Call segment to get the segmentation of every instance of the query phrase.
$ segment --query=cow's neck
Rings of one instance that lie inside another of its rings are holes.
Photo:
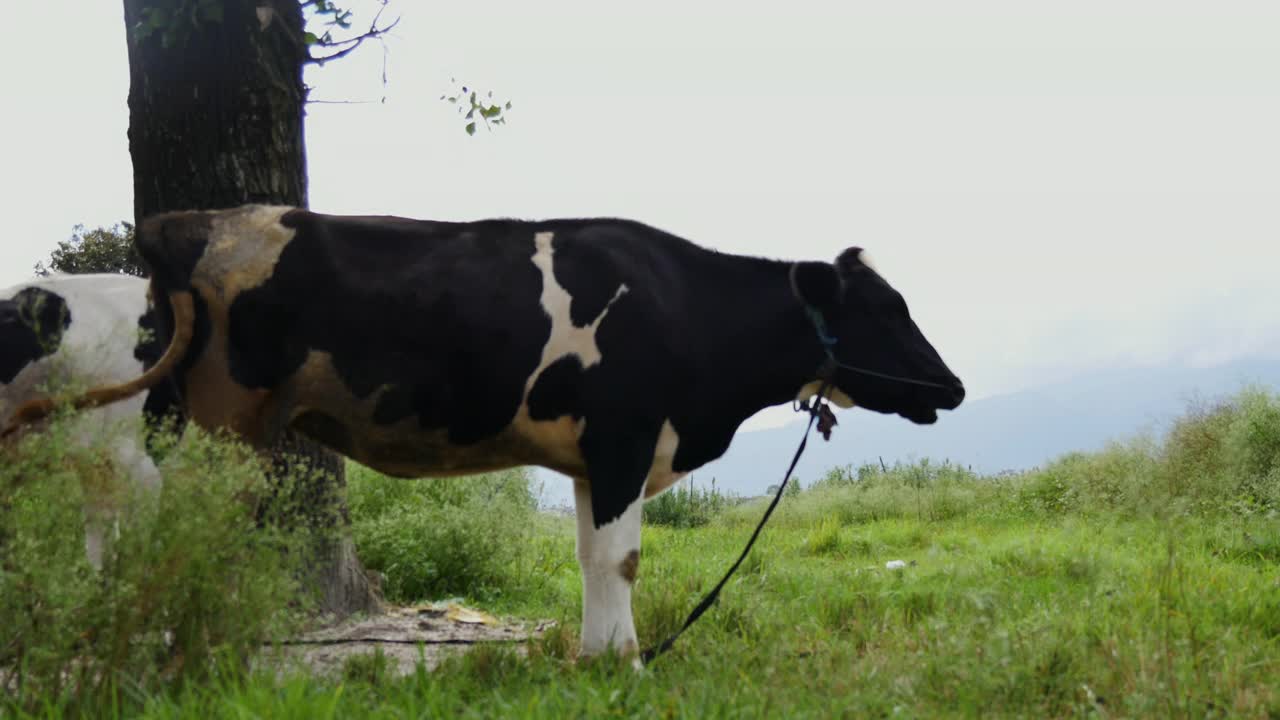
[[[706,378],[718,403],[717,413],[727,413],[734,429],[753,414],[765,408],[789,402],[804,385],[815,380],[824,356],[815,329],[805,315],[802,304],[792,291],[789,277],[790,263],[754,258],[736,258],[723,282],[712,285],[719,296],[713,304],[725,309],[725,316],[708,321],[707,325],[713,329],[706,339],[713,372],[724,378]]]

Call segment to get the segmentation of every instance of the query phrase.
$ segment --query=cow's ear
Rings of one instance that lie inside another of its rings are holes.
[[[806,261],[795,263],[792,268],[791,277],[795,293],[803,302],[820,309],[830,308],[839,304],[841,299],[842,281],[835,267],[827,263]]]
[[[847,273],[865,269],[875,270],[865,250],[861,247],[853,246],[845,249],[837,258],[835,264],[841,273]]]

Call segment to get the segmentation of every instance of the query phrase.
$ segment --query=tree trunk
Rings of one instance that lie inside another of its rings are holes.
[[[299,0],[123,0],[131,78],[128,100],[130,115],[128,138],[133,163],[135,224],[154,213],[171,210],[227,208],[250,202],[307,206],[307,189],[303,126],[304,87],[301,72],[308,55],[302,40],[303,18]],[[274,450],[276,471],[295,462],[283,453],[307,459],[312,467],[325,470],[312,486],[294,489],[308,500],[321,501],[338,512],[309,513],[297,521],[338,525],[310,568],[324,610],[339,617],[379,608],[379,594],[353,552],[345,503],[345,472],[341,457],[289,431]]]
[[[304,86],[302,80],[302,13],[298,0],[224,0],[222,21],[202,20],[196,25],[169,19],[181,29],[144,29],[157,9],[200,5],[211,0],[124,0],[131,80],[128,102],[130,111],[129,141],[134,170],[135,222],[155,213],[170,210],[221,208],[256,202],[306,206],[307,200],[303,121]],[[259,4],[272,8],[265,29],[257,13]]]

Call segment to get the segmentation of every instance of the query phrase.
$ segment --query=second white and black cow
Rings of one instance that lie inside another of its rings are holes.
[[[262,448],[290,426],[359,462],[396,476],[415,477],[468,473],[518,465],[540,465],[575,477],[583,601],[582,652],[590,656],[612,646],[625,654],[637,650],[630,600],[639,560],[641,504],[685,474],[723,454],[741,423],[759,410],[814,393],[827,356],[819,334],[834,335],[834,357],[870,373],[841,368],[833,375],[836,401],[926,424],[961,403],[965,389],[913,322],[902,297],[863,258],[861,250],[850,247],[833,262],[787,262],[717,253],[638,222],[610,219],[527,221],[434,222],[391,217],[342,217],[285,207],[249,206],[227,210],[166,213],[140,226],[137,245],[153,272],[153,294],[179,338],[168,350],[185,353],[176,375],[188,416],[204,426],[231,428]],[[926,384],[901,382],[874,373],[913,378]]]
[[[56,275],[0,290],[0,428],[19,408],[39,406],[47,385],[71,382],[83,385],[123,384],[138,377],[159,360],[165,347],[156,340],[154,322],[147,300],[148,284],[144,279],[117,274]],[[160,472],[144,441],[149,420],[180,415],[174,385],[167,380],[152,385],[147,392],[85,412],[74,420],[73,436],[79,444],[108,443],[113,460],[128,479],[153,490],[161,484]],[[101,567],[106,532],[114,521],[111,505],[90,492],[86,499],[86,551],[93,566]]]

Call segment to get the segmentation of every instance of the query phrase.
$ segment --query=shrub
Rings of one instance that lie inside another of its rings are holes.
[[[1049,515],[1116,513],[1126,515],[1214,514],[1269,515],[1280,513],[1280,396],[1262,389],[1248,388],[1216,404],[1194,406],[1174,422],[1161,442],[1142,436],[1112,443],[1098,452],[1069,452],[1039,469],[984,477],[949,461],[861,465],[834,468],[804,491],[783,501],[775,522],[793,527],[814,527],[830,516],[843,525],[889,519],[933,521],[978,514],[993,518],[1008,515]],[[724,513],[725,522],[751,525],[759,518],[758,502]]]
[[[642,512],[643,522],[652,525],[661,525],[676,528],[690,528],[704,526],[716,515],[735,503],[734,499],[722,493],[716,488],[714,478],[710,487],[696,488],[691,479],[677,485],[645,503]]]
[[[1221,453],[1228,477],[1231,497],[1223,499],[1236,510],[1243,512],[1280,510],[1280,400],[1275,395],[1256,389],[1249,389],[1237,397],[1234,403],[1235,412],[1229,422]]]
[[[384,574],[383,588],[389,599],[402,601],[457,596],[490,599],[517,581],[515,565],[536,523],[536,499],[530,491],[528,474],[524,469],[467,477],[412,480],[390,478],[352,463],[348,469],[349,504],[357,552],[368,568]]]
[[[1175,421],[1161,443],[1142,437],[1115,443],[1096,453],[1071,453],[1019,479],[1018,506],[1025,511],[1052,513],[1120,512],[1125,514],[1174,513],[1229,513],[1245,515],[1280,511],[1280,400],[1273,393],[1249,387],[1234,396],[1212,405],[1196,405]]]
[[[935,463],[926,459],[915,463],[898,463],[891,467],[865,465],[855,470],[848,466],[834,468],[799,495],[786,497],[780,507],[777,522],[793,527],[804,527],[818,524],[829,515],[845,525],[880,519],[903,518],[942,520],[986,507],[1002,485],[980,477],[967,469],[950,462]],[[760,509],[756,503],[725,514],[726,521],[738,524],[757,522]]]
[[[1157,498],[1167,496],[1158,486],[1164,476],[1157,446],[1145,439],[1136,439],[1126,443],[1114,443],[1095,453],[1069,453],[1048,464],[1045,468],[1028,472],[1022,477],[1016,503],[1025,512],[1060,515],[1068,513],[1086,514],[1118,511],[1145,512],[1165,506]]]
[[[217,669],[239,672],[259,646],[292,618],[285,605],[297,599],[292,560],[304,539],[257,525],[251,499],[262,495],[265,479],[255,456],[241,446],[216,439],[192,429],[180,443],[171,435],[156,437],[166,450],[162,492],[144,492],[118,473],[106,449],[114,434],[104,431],[98,444],[83,448],[72,441],[81,436],[74,416],[62,413],[46,429],[0,448],[0,618],[0,686],[11,690],[3,701],[27,709],[53,702],[71,707],[94,707],[123,690],[149,690],[207,676]],[[101,573],[90,568],[84,552],[82,502],[87,492],[108,492],[119,512],[118,531],[109,535]]]

